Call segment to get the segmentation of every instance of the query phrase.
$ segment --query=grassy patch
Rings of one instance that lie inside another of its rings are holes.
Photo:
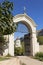
[[[23,65],[27,65],[24,63],[20,64]]]
[[[0,57],[0,61],[7,60],[11,58],[5,57]]]
[[[6,57],[14,57],[9,54],[7,54]]]

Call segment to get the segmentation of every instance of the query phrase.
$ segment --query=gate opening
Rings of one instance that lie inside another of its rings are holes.
[[[27,26],[23,23],[19,22],[18,25],[18,26],[15,33],[14,34],[14,39],[15,37],[14,44],[15,42],[14,47],[14,55],[19,56],[20,54],[20,56],[24,55],[29,56],[31,53],[31,46],[30,39],[31,41],[30,36],[30,32]]]

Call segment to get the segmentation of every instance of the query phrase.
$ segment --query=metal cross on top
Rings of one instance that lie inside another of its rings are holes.
[[[24,15],[26,12],[26,7],[24,5]]]

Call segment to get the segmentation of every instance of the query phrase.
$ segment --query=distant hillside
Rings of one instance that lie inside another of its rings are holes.
[[[43,36],[43,29],[40,29],[42,30],[37,31],[38,36]]]

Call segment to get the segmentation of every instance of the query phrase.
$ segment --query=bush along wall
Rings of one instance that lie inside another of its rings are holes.
[[[36,53],[34,58],[39,60],[42,61],[43,61],[43,52],[38,52],[40,53]]]

